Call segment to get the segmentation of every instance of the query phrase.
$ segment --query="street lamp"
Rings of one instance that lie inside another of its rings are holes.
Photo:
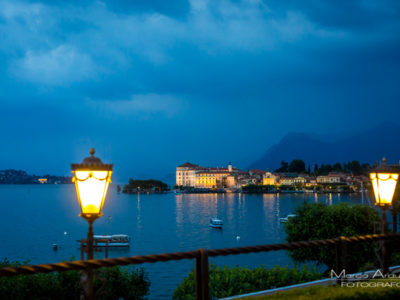
[[[95,150],[91,147],[90,152],[91,156],[86,158],[79,164],[71,164],[71,168],[73,173],[73,181],[75,184],[78,200],[80,204],[81,210],[80,216],[87,220],[89,224],[89,228],[87,238],[87,259],[93,259],[93,222],[98,218],[102,216],[102,210],[107,192],[108,186],[111,181],[111,177],[113,166],[112,164],[103,164],[101,160],[94,156]],[[88,299],[93,299],[93,272],[88,268],[86,282],[87,282],[86,291],[86,295]]]
[[[102,216],[102,209],[106,195],[109,183],[111,182],[111,177],[113,166],[112,164],[103,164],[101,160],[94,156],[95,151],[92,147],[90,151],[91,156],[84,159],[82,163],[78,164],[71,164],[72,171],[74,175],[73,180],[75,183],[77,194],[81,209],[81,213],[80,216],[91,222]]]
[[[387,207],[391,205],[396,186],[399,176],[399,174],[395,172],[390,166],[386,165],[386,161],[387,160],[383,159],[383,163],[376,168],[371,174],[370,172],[370,177],[373,187],[376,203],[374,203],[378,206],[383,207]]]
[[[394,167],[386,164],[386,159],[382,158],[382,163],[375,168],[370,174],[370,179],[372,183],[375,199],[375,205],[380,207],[382,210],[382,218],[381,229],[383,234],[385,234],[387,230],[386,210],[392,203],[393,198],[399,175]],[[383,266],[382,268],[385,275],[388,271],[386,242],[383,241],[382,246]]]
[[[370,174],[370,178],[372,183],[375,199],[375,205],[381,207],[382,211],[382,217],[383,225],[386,225],[386,210],[392,203],[393,198],[399,175],[394,167],[386,164],[386,158],[382,158],[382,163],[375,168]],[[385,226],[381,229],[385,230]]]

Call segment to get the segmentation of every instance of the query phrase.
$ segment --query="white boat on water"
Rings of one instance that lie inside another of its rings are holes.
[[[106,247],[108,243],[108,247],[129,247],[130,239],[131,238],[127,235],[123,234],[117,234],[113,235],[95,235],[93,236],[94,240],[94,246],[97,247]]]
[[[222,228],[223,226],[223,221],[219,219],[215,218],[211,218],[210,221],[210,227],[215,228]]]
[[[294,214],[288,214],[287,216],[279,219],[281,223],[285,223],[288,222],[289,218],[292,218],[298,216]]]

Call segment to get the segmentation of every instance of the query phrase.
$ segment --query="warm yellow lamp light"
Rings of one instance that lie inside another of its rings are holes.
[[[90,149],[91,157],[86,158],[81,164],[71,164],[73,174],[74,172],[73,180],[75,183],[77,195],[81,208],[81,216],[86,219],[90,219],[94,220],[102,215],[102,209],[107,192],[108,186],[111,181],[111,177],[113,165],[111,164],[103,164],[99,158],[94,157],[95,149]]]
[[[383,163],[374,170],[374,172],[370,173],[370,179],[372,183],[374,193],[376,202],[376,205],[381,206],[389,206],[391,205],[399,175],[398,173],[394,172],[390,166],[386,165],[386,161],[387,160],[383,159]]]
[[[380,206],[391,205],[399,175],[392,173],[370,173],[370,178],[372,183],[375,196],[376,204]]]
[[[79,200],[81,205],[82,213],[85,214],[99,214],[101,211],[107,191],[108,185],[109,185],[111,172],[105,171],[75,171],[75,182]]]

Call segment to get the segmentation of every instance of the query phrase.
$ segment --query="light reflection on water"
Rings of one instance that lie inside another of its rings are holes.
[[[285,237],[279,218],[291,213],[304,201],[332,204],[341,201],[361,203],[361,195],[316,194],[312,193],[296,194],[268,194],[260,195],[238,194],[188,194],[134,195],[117,194],[114,186],[111,186],[109,198],[104,205],[104,216],[94,223],[95,234],[108,234],[122,233],[129,234],[132,238],[131,248],[125,249],[111,249],[109,255],[113,257],[194,250],[201,248],[220,248],[283,242]],[[79,260],[80,254],[76,240],[86,236],[88,222],[78,217],[79,209],[73,185],[1,185],[0,190],[0,199],[2,206],[0,221],[0,258],[7,258],[13,260],[30,260],[33,264],[62,261],[74,257]],[[194,266],[194,261],[185,260],[177,262],[148,264],[144,265],[152,282],[150,299],[169,299],[176,286]],[[285,252],[279,251],[269,253],[231,256],[214,258],[209,261],[223,265],[238,265],[254,267],[263,264],[267,266],[291,264]],[[225,223],[223,230],[211,229],[208,225],[210,217],[220,217]],[[58,242],[59,250],[53,251],[51,245]],[[96,252],[95,257],[100,258],[104,257],[104,252]]]

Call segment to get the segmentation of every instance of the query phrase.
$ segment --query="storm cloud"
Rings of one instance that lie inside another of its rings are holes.
[[[357,131],[389,119],[396,122],[400,104],[400,5],[398,1],[260,1],[256,0],[126,1],[0,1],[0,120],[3,130],[1,168],[21,168],[33,172],[68,173],[69,162],[81,160],[93,145],[103,160],[115,162],[117,179],[125,180],[129,177],[160,177],[173,172],[176,164],[191,161],[206,165],[220,165],[232,161],[239,167],[247,165],[286,133],[293,130],[323,134]]]

